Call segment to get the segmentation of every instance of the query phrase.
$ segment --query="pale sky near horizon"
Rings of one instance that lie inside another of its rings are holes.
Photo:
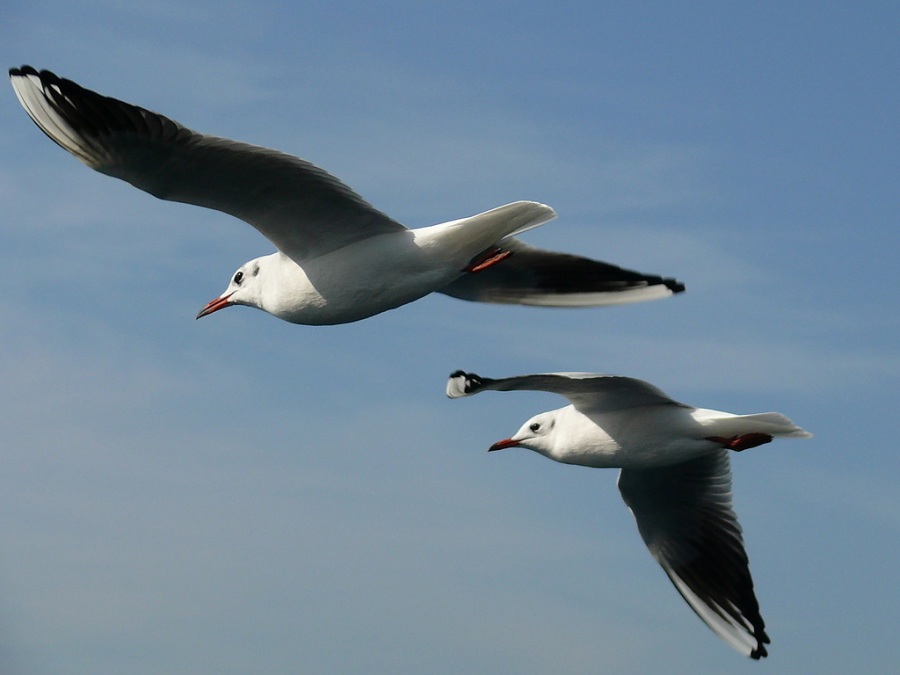
[[[11,675],[125,673],[693,673],[886,673],[898,663],[900,503],[893,420],[898,396],[898,105],[900,9],[893,3],[507,3],[12,1],[0,6],[0,50],[7,65],[44,67],[92,89],[163,113],[192,128],[295,153],[334,173],[383,211],[416,228],[523,198],[549,203],[560,217],[523,237],[531,243],[681,279],[688,292],[663,301],[603,309],[557,310],[479,305],[437,295],[360,323],[334,327],[297,327],[244,307],[193,320],[241,263],[273,249],[253,228],[222,214],[158,200],[80,165],[34,127],[8,87],[0,105],[0,182],[2,247],[0,440],[0,672]],[[733,457],[735,503],[771,644],[769,662],[760,665],[733,652],[694,616],[647,552],[615,487],[616,472],[561,466],[524,450],[484,452],[535,413],[565,404],[550,394],[510,392],[452,401],[443,396],[446,376],[459,367],[491,376],[553,371],[594,371],[641,377],[688,404],[738,412],[780,411],[816,435],[810,440],[782,440]]]

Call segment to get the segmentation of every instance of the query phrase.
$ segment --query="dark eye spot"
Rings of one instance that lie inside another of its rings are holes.
[[[531,424],[529,428],[532,432],[536,432],[540,429],[541,425],[540,424],[535,422]]]
[[[242,282],[244,275],[243,271],[238,271],[234,276],[233,280],[234,284],[240,286]]]

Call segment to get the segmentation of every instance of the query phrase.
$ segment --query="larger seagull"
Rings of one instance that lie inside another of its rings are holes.
[[[661,298],[684,290],[684,285],[671,278],[643,274],[578,256],[541,250],[515,239],[514,235],[547,222],[557,215],[549,206],[529,201],[514,202],[468,218],[410,230],[370,205],[341,181],[307,161],[278,151],[198,133],[158,113],[99,94],[45,70],[24,66],[9,71],[15,94],[34,122],[55,142],[92,169],[123,180],[159,198],[203,206],[231,214],[251,224],[277,247],[278,252],[246,262],[234,273],[225,292],[202,308],[197,318],[234,304],[256,307],[291,323],[322,325],[357,321],[437,292],[473,301],[546,306],[598,306]]]
[[[490,390],[507,391],[517,390],[546,391],[562,395],[570,401],[570,406],[540,414],[525,422],[516,434],[489,447],[490,451],[522,446],[559,462],[597,468],[621,468],[618,484],[622,497],[634,515],[640,535],[673,584],[698,616],[733,648],[754,659],[767,656],[768,637],[755,594],[740,526],[732,507],[729,451],[740,451],[773,441],[774,437],[807,437],[811,435],[780,414],[772,412],[746,415],[696,408],[676,401],[651,384],[634,378],[586,373],[550,373],[491,379],[457,370],[449,378],[445,391],[451,399]]]

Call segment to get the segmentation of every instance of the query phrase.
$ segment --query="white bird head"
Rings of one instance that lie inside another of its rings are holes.
[[[497,442],[490,446],[489,451],[499,450],[511,447],[523,447],[539,453],[545,456],[553,458],[553,450],[555,446],[555,426],[558,411],[550,411],[536,415],[523,424],[521,428],[511,437]]]
[[[232,305],[244,305],[262,309],[262,279],[264,278],[262,258],[257,258],[242,265],[233,275],[225,292],[205,305],[198,314],[196,318],[200,318]]]

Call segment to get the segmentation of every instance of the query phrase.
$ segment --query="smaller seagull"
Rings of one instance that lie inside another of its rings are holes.
[[[624,500],[632,512],[644,542],[687,603],[707,625],[736,650],[756,660],[767,655],[768,638],[754,589],[742,535],[732,504],[731,475],[728,450],[741,451],[773,441],[774,436],[803,438],[811,435],[777,412],[743,415],[692,407],[676,401],[649,383],[634,378],[586,373],[551,373],[492,379],[458,370],[451,375],[445,391],[451,399],[489,390],[523,390],[556,392],[569,400],[571,405],[537,415],[526,422],[514,436],[491,445],[490,451],[513,447],[525,447],[559,462],[597,468],[620,468],[618,486]]]
[[[12,86],[25,111],[47,136],[93,170],[124,180],[158,198],[211,208],[245,220],[273,243],[278,252],[248,261],[233,274],[226,291],[203,307],[197,319],[232,305],[254,306],[288,322],[312,325],[340,324],[360,320],[414,301],[435,291],[471,301],[546,306],[599,306],[662,298],[684,290],[684,285],[674,279],[640,273],[579,256],[542,250],[517,240],[513,236],[554,219],[556,214],[549,206],[531,201],[514,202],[467,218],[411,230],[376,209],[341,181],[309,162],[281,152],[196,132],[158,113],[99,94],[47,71],[24,66],[9,70]]]

